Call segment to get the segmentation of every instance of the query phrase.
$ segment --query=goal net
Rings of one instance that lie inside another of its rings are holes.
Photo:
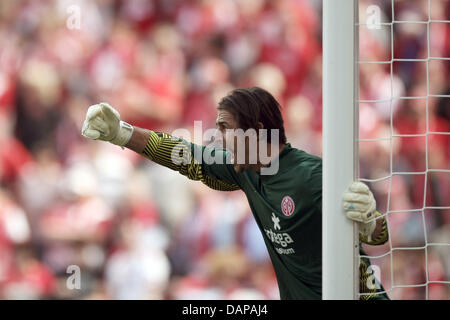
[[[361,0],[357,1],[359,16],[355,21],[359,35],[357,63],[359,70],[358,91],[355,97],[359,111],[359,137],[357,137],[359,153],[359,169],[358,178],[369,185],[375,196],[378,210],[386,217],[390,237],[388,242],[381,246],[363,246],[368,256],[358,256],[370,258],[372,265],[370,272],[374,275],[367,285],[376,286],[373,278],[379,278],[390,299],[450,299],[450,94],[449,90],[450,62],[450,0]],[[358,297],[365,296],[359,292]]]

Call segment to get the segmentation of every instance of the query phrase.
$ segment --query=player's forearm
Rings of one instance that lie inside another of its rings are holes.
[[[144,150],[148,142],[150,135],[150,130],[144,129],[134,126],[134,129],[133,134],[129,141],[125,147],[138,153],[141,154]]]
[[[371,236],[371,240],[370,241],[366,238],[362,236],[361,237],[361,241],[367,244],[372,245],[379,245],[383,244],[387,242],[389,238],[389,235],[387,226],[387,222],[385,217],[381,217],[376,220],[376,227],[374,231]],[[375,215],[380,216],[382,215],[381,213],[377,211]]]
[[[154,162],[179,172],[184,175],[187,175],[190,179],[199,180],[197,164],[193,161],[188,161],[189,158],[193,159],[191,152],[191,144],[181,139],[162,132],[156,132],[151,130],[134,127],[134,133],[126,147],[138,153],[148,159]],[[173,161],[175,156],[177,161]]]
[[[202,179],[201,164],[196,161],[191,146],[201,148],[201,146],[197,146],[179,138],[173,136],[169,134],[136,127],[134,127],[134,131],[132,136],[126,147],[138,153],[144,157],[156,163],[178,172],[193,180],[198,180]]]
[[[376,227],[373,233],[372,234],[372,239],[374,239],[380,236],[382,232],[383,228],[383,219],[378,219],[376,222]]]
[[[174,149],[185,152],[189,152],[187,143],[183,145],[181,139],[175,138],[168,134],[141,128],[134,126],[133,134],[128,143],[125,147],[136,152],[145,157],[159,164],[180,172],[183,173],[183,165],[187,165],[187,162],[174,163],[172,160],[172,154],[174,153]],[[191,178],[195,180],[196,176]]]

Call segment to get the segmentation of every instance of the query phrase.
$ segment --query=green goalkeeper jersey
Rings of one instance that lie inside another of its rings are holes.
[[[281,151],[278,158],[278,171],[272,175],[263,175],[250,169],[237,174],[232,164],[227,164],[226,160],[229,155],[225,150],[196,145],[163,133],[151,131],[149,141],[142,155],[153,161],[177,171],[193,180],[200,180],[211,188],[224,191],[241,190],[246,194],[253,215],[261,231],[275,271],[279,287],[281,299],[321,299],[322,277],[322,159],[292,147],[288,142]],[[373,293],[373,295],[363,295],[362,298],[370,298],[377,297],[375,289],[371,291],[365,284],[369,276],[367,269],[369,265],[367,261],[360,265],[361,279],[361,293]],[[384,227],[382,233],[378,238],[366,243],[373,244],[385,243],[388,229]],[[211,157],[224,159],[220,163],[211,162]]]

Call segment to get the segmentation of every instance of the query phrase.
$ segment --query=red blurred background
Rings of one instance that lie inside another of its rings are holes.
[[[79,134],[88,106],[105,100],[120,111],[123,120],[142,127],[168,132],[178,128],[192,129],[194,120],[201,120],[204,128],[214,127],[217,101],[234,87],[260,86],[270,91],[282,104],[288,140],[293,146],[317,155],[321,154],[322,59],[321,54],[321,1],[291,0],[178,0],[16,1],[0,0],[0,299],[80,298],[86,299],[279,299],[276,281],[261,235],[253,219],[244,194],[240,192],[217,192],[146,160],[133,153],[108,144],[88,141]],[[395,299],[425,299],[425,287],[399,288],[393,286],[424,283],[428,280],[450,280],[450,246],[424,246],[433,242],[449,242],[450,209],[406,212],[426,206],[450,207],[450,173],[428,172],[420,175],[397,175],[371,184],[380,210],[400,210],[388,216],[392,242],[379,248],[366,248],[370,254],[383,256],[372,261],[379,266],[384,286]],[[396,99],[392,102],[360,103],[360,139],[390,138],[391,133],[412,134],[450,131],[449,61],[436,59],[429,62],[428,78],[426,63],[393,62],[392,83],[394,96],[424,96],[424,99]],[[360,61],[382,61],[397,58],[419,59],[428,57],[428,46],[432,57],[450,57],[450,28],[448,23],[430,23],[430,38],[425,25],[395,23],[391,42],[389,25],[375,30],[360,26]],[[426,137],[392,138],[392,163],[394,172],[421,172],[430,169],[450,169],[450,135],[431,134]],[[360,0],[360,20],[365,21],[368,5],[380,6],[383,22],[392,22],[392,2],[396,20],[449,20],[450,0],[433,1],[430,13],[427,1],[366,1]],[[390,140],[360,142],[361,178],[376,179],[390,175]],[[360,100],[390,99],[391,94],[390,64],[360,64]],[[81,289],[69,290],[66,285],[69,264],[81,267]],[[450,284],[431,284],[428,298],[447,300],[450,296]],[[390,250],[395,247],[420,247],[416,250]],[[428,97],[426,92],[447,97]]]

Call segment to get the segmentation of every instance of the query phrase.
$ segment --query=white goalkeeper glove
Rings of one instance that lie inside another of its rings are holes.
[[[107,141],[119,146],[124,147],[129,141],[133,133],[133,126],[125,122],[120,120],[120,116],[119,112],[106,103],[102,103],[90,106],[87,112],[85,121],[84,121],[82,129],[82,135],[87,138],[97,140]]]
[[[344,209],[348,218],[359,223],[359,231],[363,236],[367,237],[368,241],[371,241],[371,236],[376,227],[376,222],[375,218],[376,210],[376,202],[372,193],[366,184],[359,182],[353,182],[346,193],[343,194],[343,203]]]

